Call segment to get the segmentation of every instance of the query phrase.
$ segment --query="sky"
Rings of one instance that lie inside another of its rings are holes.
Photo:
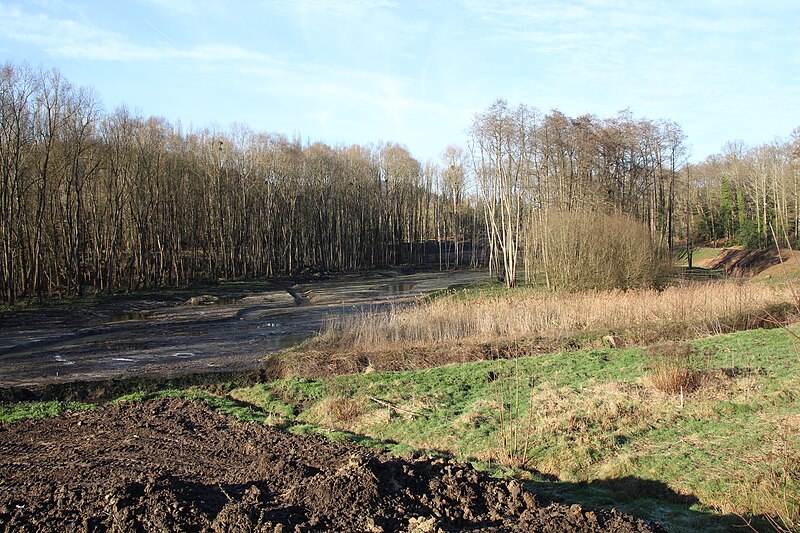
[[[465,142],[472,119],[499,98],[549,111],[555,108],[572,117],[591,113],[605,118],[627,108],[637,117],[673,120],[684,129],[694,162],[720,151],[727,141],[740,140],[750,146],[788,137],[800,124],[800,0],[767,0],[574,0],[487,1],[473,0],[375,0],[369,1],[279,0],[257,1],[215,0],[0,0],[0,62],[58,69],[72,84],[92,87],[109,113],[122,104],[146,116],[161,116],[190,130],[243,123],[258,131],[275,132],[332,145],[364,144],[390,141],[406,145],[418,160],[437,159],[445,145]]]

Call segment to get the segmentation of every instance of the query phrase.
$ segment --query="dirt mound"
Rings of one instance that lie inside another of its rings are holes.
[[[752,277],[757,275],[765,270],[780,264],[781,260],[775,248],[765,248],[761,250],[754,250],[731,248],[725,248],[715,257],[708,262],[708,268],[715,270],[721,270],[730,276],[745,277]],[[781,251],[784,262],[789,258],[789,250]]]
[[[588,511],[579,507],[545,503],[514,481],[507,482],[484,477],[470,466],[442,459],[404,460],[352,444],[335,443],[315,435],[292,435],[263,425],[239,423],[199,401],[162,399],[138,403],[126,403],[93,411],[73,413],[60,418],[0,426],[0,529],[19,531],[109,530],[132,531],[300,531],[323,530],[350,531],[413,531],[466,530],[507,531],[655,531],[658,527],[612,510]]]

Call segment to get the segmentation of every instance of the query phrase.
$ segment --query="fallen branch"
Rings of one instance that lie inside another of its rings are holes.
[[[404,413],[412,418],[416,416],[421,416],[420,414],[415,412],[400,408],[390,403],[383,400],[378,399],[374,397],[369,397],[370,400],[375,402],[397,412]]]

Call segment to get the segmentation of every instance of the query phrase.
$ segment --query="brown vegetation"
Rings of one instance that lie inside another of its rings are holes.
[[[626,341],[653,341],[649,335],[660,336],[666,331],[683,336],[700,336],[767,324],[766,311],[784,316],[791,301],[788,291],[772,287],[731,282],[713,283],[669,287],[661,291],[650,289],[599,291],[588,291],[575,293],[547,292],[531,289],[474,299],[443,298],[411,307],[393,308],[383,312],[330,321],[325,332],[311,342],[311,347],[328,347],[340,349],[371,348],[468,341],[485,342],[500,339],[538,338],[557,339],[583,333],[619,332]]]
[[[437,231],[447,226],[440,240],[464,233],[474,226],[470,219],[476,209],[463,197],[456,178],[448,176],[449,187],[442,187],[439,166],[431,165],[426,172],[405,147],[392,143],[334,148],[322,143],[308,145],[281,135],[256,132],[238,124],[225,131],[210,129],[187,131],[161,118],[140,116],[122,107],[106,115],[92,90],[74,87],[57,72],[7,64],[0,67],[0,302],[11,303],[23,296],[62,297],[86,292],[126,290],[154,286],[179,286],[198,280],[235,279],[287,275],[311,266],[329,270],[372,268],[425,260],[423,242],[437,238]]]
[[[554,352],[558,350],[603,346],[608,333],[613,333],[616,346],[647,345],[668,340],[688,339],[727,332],[762,327],[776,327],[796,315],[789,290],[761,285],[726,281],[670,287],[661,291],[649,289],[576,292],[546,292],[535,289],[518,289],[500,294],[490,293],[476,298],[454,295],[414,305],[330,320],[322,333],[309,341],[299,350],[269,361],[278,376],[320,376],[356,373],[368,370],[406,370],[499,357],[509,358],[520,345],[529,354]]]
[[[514,366],[509,369],[509,376],[495,374],[490,377],[493,384],[494,406],[499,415],[498,424],[498,444],[496,452],[498,460],[503,464],[520,467],[525,467],[529,460],[529,453],[535,442],[532,438],[533,418],[534,376],[523,375],[519,366],[519,358],[524,357],[527,353],[524,346],[514,343],[502,354],[514,360]],[[529,405],[528,410],[524,409],[523,405]],[[502,355],[496,352],[495,357]]]
[[[441,164],[422,165],[402,146],[395,144],[337,147],[248,130],[246,126],[188,131],[161,118],[140,116],[123,107],[106,114],[92,90],[73,86],[57,72],[5,64],[0,71],[0,299],[9,304],[21,297],[61,297],[93,291],[129,290],[149,286],[177,286],[201,279],[235,279],[290,274],[305,268],[360,269],[425,260],[424,242],[437,240],[443,265],[486,262],[513,285],[520,251],[529,245],[526,226],[547,209],[619,212],[646,223],[655,242],[673,242],[677,170],[684,154],[683,135],[676,123],[638,119],[625,112],[607,120],[588,115],[573,120],[557,111],[545,115],[523,105],[513,110],[500,101],[475,118],[469,161],[464,150],[452,146],[443,152]],[[467,195],[468,169],[474,173],[481,195]],[[478,214],[484,209],[484,228]],[[471,241],[469,260],[465,243]],[[488,259],[478,254],[488,248]]]
[[[669,274],[668,254],[654,242],[646,225],[624,215],[574,211],[575,212],[555,211],[533,222],[534,245],[526,249],[530,262],[537,265],[545,274],[548,287],[570,290],[647,288],[662,285]]]
[[[679,394],[689,393],[699,386],[701,379],[701,374],[692,364],[692,359],[694,348],[688,343],[667,342],[649,346],[650,364],[651,368],[648,379],[655,388],[666,394]]]
[[[678,226],[675,221],[678,215],[679,169],[683,165],[686,153],[685,137],[679,125],[673,122],[638,119],[626,111],[606,120],[590,115],[571,118],[556,110],[547,115],[525,104],[511,108],[504,100],[498,100],[484,112],[476,115],[472,125],[470,146],[474,172],[484,208],[490,270],[504,279],[509,288],[516,283],[519,252],[532,249],[536,244],[536,237],[530,229],[535,222],[546,227],[550,211],[607,212],[621,213],[646,224],[653,242],[671,251]],[[529,280],[534,267],[527,257],[524,265],[525,277]]]
[[[319,418],[321,422],[328,426],[342,427],[346,429],[365,412],[364,398],[353,398],[341,396],[331,396],[320,402],[317,408],[321,415]]]

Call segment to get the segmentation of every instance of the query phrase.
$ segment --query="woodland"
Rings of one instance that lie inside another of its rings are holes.
[[[257,132],[242,124],[186,131],[181,124],[119,108],[107,112],[92,88],[74,86],[57,71],[5,63],[0,74],[0,299],[8,305],[27,298],[60,298],[92,292],[112,292],[213,281],[291,275],[307,269],[356,270],[435,261],[443,267],[486,265],[509,286],[545,266],[564,262],[548,232],[610,224],[627,224],[645,231],[654,250],[665,257],[679,244],[690,249],[697,242],[765,247],[773,243],[773,231],[796,243],[800,226],[800,127],[785,138],[751,148],[736,140],[702,162],[690,164],[691,147],[678,123],[635,116],[629,109],[610,117],[576,116],[498,101],[473,117],[465,144],[445,146],[438,161],[419,162],[402,144],[387,141],[369,145],[331,146],[273,133]],[[546,269],[548,286],[566,278]],[[638,281],[626,279],[619,284],[634,286]]]

